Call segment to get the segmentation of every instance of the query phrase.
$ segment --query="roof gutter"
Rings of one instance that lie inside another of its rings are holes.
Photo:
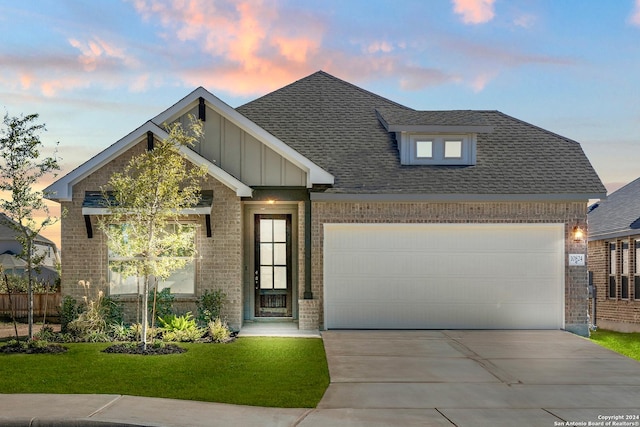
[[[311,192],[310,197],[312,201],[331,202],[331,201],[348,202],[550,202],[586,202],[590,199],[595,199],[604,197],[603,193],[568,193],[546,194],[440,194],[430,193],[418,194],[414,193],[410,194],[398,193],[339,193]]]

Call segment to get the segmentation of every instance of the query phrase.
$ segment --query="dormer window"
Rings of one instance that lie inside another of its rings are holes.
[[[445,135],[425,135],[409,133],[398,133],[397,135],[401,158],[401,163],[407,165],[471,165],[475,164],[475,151],[476,141],[475,134]]]
[[[380,122],[388,132],[394,133],[398,146],[401,165],[441,165],[445,166],[460,165],[475,165],[476,157],[477,135],[493,132],[493,128],[484,118],[480,112],[470,111],[419,111],[402,108],[382,107],[376,109],[376,113]]]

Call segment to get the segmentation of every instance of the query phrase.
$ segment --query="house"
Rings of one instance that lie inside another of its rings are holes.
[[[26,262],[18,256],[23,252],[22,244],[17,240],[18,232],[10,224],[17,224],[5,214],[0,212],[0,262],[4,268],[4,271],[12,274],[21,275],[25,274]],[[59,253],[55,243],[39,234],[34,241],[34,255],[43,256],[40,271],[36,273],[36,277],[43,280],[48,280],[52,283],[56,281],[58,277],[56,268],[60,261]]]
[[[592,322],[601,328],[625,332],[640,332],[640,177],[591,206],[588,216],[589,228],[588,249],[589,267],[595,292],[592,310],[595,315]]]
[[[80,298],[79,279],[97,283],[124,302],[135,301],[136,285],[109,266],[115,255],[108,253],[105,238],[95,227],[97,216],[109,213],[91,203],[91,196],[135,154],[151,148],[156,140],[167,136],[162,124],[183,121],[191,113],[204,122],[205,138],[199,145],[182,151],[187,160],[208,169],[202,187],[210,197],[205,207],[183,218],[193,225],[199,255],[165,285],[171,286],[182,309],[193,309],[195,299],[207,289],[221,288],[229,296],[224,313],[232,327],[238,330],[244,322],[276,317],[293,318],[301,329],[361,328],[366,329],[564,329],[588,335],[586,242],[573,231],[587,232],[587,200],[604,196],[605,189],[578,143],[496,111],[416,111],[320,71],[235,109],[200,87],[46,189],[69,213],[62,221],[62,292]],[[569,262],[569,255],[578,255],[578,262]]]

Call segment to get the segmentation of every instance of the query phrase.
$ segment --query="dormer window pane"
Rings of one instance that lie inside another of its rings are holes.
[[[433,158],[433,141],[427,140],[417,140],[416,143],[416,158]]]
[[[444,158],[462,158],[462,141],[458,140],[445,140],[445,145]]]

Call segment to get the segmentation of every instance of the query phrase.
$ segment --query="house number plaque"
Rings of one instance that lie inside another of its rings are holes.
[[[569,265],[572,266],[584,266],[585,264],[585,255],[583,254],[569,254]]]

